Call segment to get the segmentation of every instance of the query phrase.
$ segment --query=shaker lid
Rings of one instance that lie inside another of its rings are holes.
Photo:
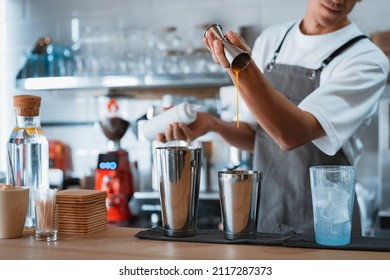
[[[15,108],[20,108],[20,110],[16,113],[20,116],[39,116],[39,111],[41,103],[41,97],[32,95],[15,95],[13,99]]]

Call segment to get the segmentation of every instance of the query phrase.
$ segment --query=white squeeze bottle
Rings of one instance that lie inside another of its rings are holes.
[[[169,124],[179,122],[189,124],[196,120],[197,112],[194,105],[187,102],[185,102],[171,108],[166,111],[143,123],[141,130],[142,133],[145,138],[150,141],[154,140],[158,133],[164,133],[166,128]]]

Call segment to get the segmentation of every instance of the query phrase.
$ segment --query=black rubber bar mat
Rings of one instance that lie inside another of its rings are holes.
[[[143,239],[169,241],[210,243],[231,244],[266,245],[273,246],[295,247],[304,248],[329,249],[348,250],[377,251],[390,252],[390,238],[358,237],[352,237],[350,244],[342,246],[328,246],[320,245],[315,242],[314,235],[308,235],[296,233],[294,231],[290,231],[281,234],[271,233],[258,233],[256,239],[225,240],[222,231],[214,229],[198,229],[196,235],[191,237],[166,237],[163,233],[162,227],[156,227],[138,232],[135,236],[138,238]]]

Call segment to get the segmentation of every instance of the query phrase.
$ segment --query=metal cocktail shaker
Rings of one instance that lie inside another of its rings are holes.
[[[218,171],[218,181],[220,198],[221,212],[223,222],[224,238],[230,240],[252,238],[256,238],[257,232],[258,209],[259,207],[259,196],[261,181],[261,172],[257,171],[231,170],[233,171]]]
[[[202,149],[200,148],[180,146],[170,146],[168,147],[157,147],[155,150],[160,196],[163,230],[165,235],[175,237],[192,236],[196,234],[196,227],[199,195]]]
[[[230,67],[235,70],[242,70],[247,67],[250,61],[250,55],[245,51],[234,45],[224,38],[224,35],[222,31],[222,27],[217,24],[213,24],[206,28],[206,29],[203,36],[205,37],[208,32],[212,32],[216,37],[217,39],[221,40],[222,43],[224,47],[225,53],[225,55],[228,60],[230,64]]]

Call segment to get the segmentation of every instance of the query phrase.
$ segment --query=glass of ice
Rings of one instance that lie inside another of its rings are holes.
[[[355,167],[342,165],[330,165],[328,166],[316,166],[310,167],[310,178],[312,197],[314,221],[315,239],[318,244],[336,246],[349,244],[351,235],[351,228],[355,190],[356,178],[356,172]]]

